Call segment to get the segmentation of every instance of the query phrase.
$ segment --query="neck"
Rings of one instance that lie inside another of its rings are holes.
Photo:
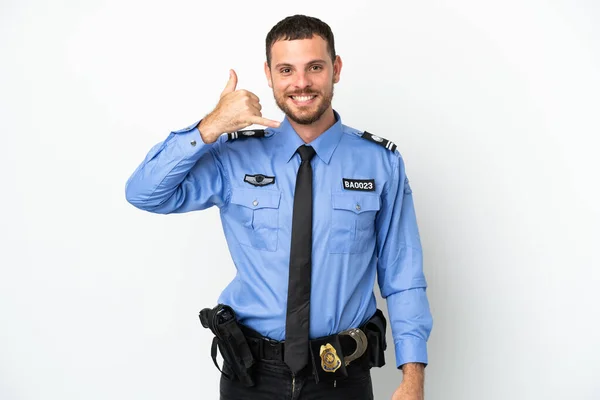
[[[318,120],[311,124],[306,125],[302,124],[299,124],[288,118],[290,124],[296,132],[305,143],[310,143],[336,123],[335,116],[331,106]]]

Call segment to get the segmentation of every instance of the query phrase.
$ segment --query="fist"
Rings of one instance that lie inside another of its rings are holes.
[[[229,79],[225,88],[221,94],[219,102],[214,110],[208,115],[203,120],[198,127],[205,143],[211,143],[217,140],[220,135],[227,132],[233,132],[247,127],[253,124],[262,125],[268,127],[276,128],[280,126],[280,122],[268,119],[262,117],[260,101],[258,97],[250,91],[244,90],[236,90],[238,78],[234,70],[230,70],[230,74]]]

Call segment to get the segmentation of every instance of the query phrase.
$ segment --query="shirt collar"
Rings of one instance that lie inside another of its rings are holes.
[[[342,124],[340,115],[333,109],[336,121],[331,127],[309,143],[315,150],[318,157],[324,162],[328,164],[342,136]],[[280,132],[279,136],[283,139],[282,151],[286,161],[289,162],[295,153],[298,147],[305,143],[295,131],[291,125],[286,116],[278,129]]]

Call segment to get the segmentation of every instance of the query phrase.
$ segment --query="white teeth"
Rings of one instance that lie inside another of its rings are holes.
[[[303,102],[308,101],[314,98],[316,96],[292,96],[293,99],[297,101]]]

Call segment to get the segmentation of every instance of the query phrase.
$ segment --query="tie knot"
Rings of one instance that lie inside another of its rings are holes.
[[[303,162],[305,161],[309,161],[313,158],[316,153],[313,147],[304,145],[301,145],[297,150]]]

